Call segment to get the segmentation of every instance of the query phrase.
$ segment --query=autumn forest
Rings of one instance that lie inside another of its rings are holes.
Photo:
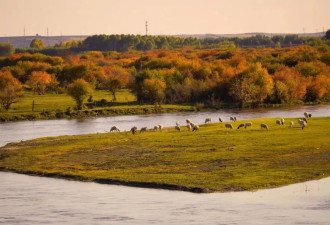
[[[116,101],[116,94],[119,89],[127,89],[136,95],[139,103],[147,104],[171,104],[202,103],[211,107],[219,108],[224,104],[233,104],[238,107],[255,106],[262,104],[279,104],[313,102],[325,102],[330,100],[330,48],[328,44],[309,45],[281,48],[238,48],[232,43],[210,48],[179,47],[168,50],[159,50],[143,51],[131,50],[122,52],[110,51],[89,51],[73,54],[67,54],[60,56],[51,56],[40,53],[18,53],[5,57],[0,58],[0,99],[2,107],[7,111],[13,102],[18,101],[24,90],[29,90],[38,95],[42,95],[47,92],[58,93],[68,93],[76,100],[78,108],[82,108],[84,101],[89,95],[91,99],[93,90],[108,90]]]

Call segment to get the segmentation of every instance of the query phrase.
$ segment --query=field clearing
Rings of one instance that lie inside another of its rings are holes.
[[[229,130],[219,123],[201,125],[197,132],[188,132],[184,126],[179,133],[172,128],[168,128],[161,132],[151,132],[134,135],[128,132],[110,133],[43,138],[17,143],[8,144],[0,149],[0,170],[23,173],[108,183],[147,187],[183,190],[196,192],[231,191],[253,190],[276,187],[293,183],[326,177],[330,175],[330,117],[310,118],[306,129],[302,130],[297,124],[297,119],[292,119],[296,124],[294,128],[289,128],[289,118],[283,126],[275,125],[275,119],[258,119],[250,120],[254,125],[250,128],[237,130],[236,128],[241,121],[233,123],[235,130]],[[260,123],[268,123],[269,131],[260,129]]]

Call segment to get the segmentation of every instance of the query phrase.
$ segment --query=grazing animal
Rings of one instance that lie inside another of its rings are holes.
[[[239,129],[242,127],[245,127],[245,124],[241,124],[236,128]]]
[[[250,127],[252,126],[252,122],[246,122],[245,124],[245,128]]]
[[[181,130],[180,126],[176,125],[175,128],[177,131],[181,131]]]
[[[211,123],[211,118],[206,118],[205,121],[205,125],[207,123]]]
[[[281,124],[284,125],[284,120],[285,122],[284,118],[281,118]]]
[[[307,123],[307,118],[306,118],[301,119]]]
[[[312,114],[308,114],[309,117],[312,117]]]
[[[153,131],[157,131],[158,130],[158,126],[154,126]]]
[[[294,122],[292,120],[290,123],[290,127],[291,129],[294,125]]]
[[[198,125],[194,125],[192,129],[192,131],[196,131],[200,128],[199,127]]]
[[[300,125],[303,130],[307,125],[307,123],[303,120],[299,119],[298,122]]]
[[[261,125],[260,123],[261,129],[263,128],[269,130],[267,124],[263,123]]]
[[[143,127],[140,129],[140,133],[144,132],[148,132],[149,130],[149,128],[147,127]]]
[[[187,127],[188,131],[191,131],[192,126],[189,124],[187,124]]]
[[[310,117],[308,116],[310,115],[306,112],[304,112],[305,119],[306,118]]]
[[[195,124],[191,122],[192,123],[189,123],[192,128],[196,125]]]
[[[276,124],[278,125],[282,125],[282,124],[281,120],[276,120]]]
[[[110,132],[120,132],[120,130],[118,126],[113,126],[110,130]]]
[[[192,123],[190,119],[186,119],[186,123],[189,124],[191,124]]]
[[[238,119],[235,117],[230,117],[230,120],[234,122]]]
[[[233,128],[232,124],[226,123],[225,126],[225,128],[228,128],[233,129]]]
[[[223,121],[221,117],[219,119],[220,124],[221,123],[223,122]]]
[[[130,130],[133,135],[136,133],[137,133],[137,127],[135,126],[130,129],[132,130]]]
[[[180,126],[180,123],[178,122],[176,122],[176,126]]]
[[[160,123],[158,126],[159,131],[162,131],[163,127],[162,123],[161,125]]]

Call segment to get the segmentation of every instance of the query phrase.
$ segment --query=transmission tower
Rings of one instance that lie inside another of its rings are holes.
[[[146,36],[148,36],[148,21],[145,22],[146,32]]]

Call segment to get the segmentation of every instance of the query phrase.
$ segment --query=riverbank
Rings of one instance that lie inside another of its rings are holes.
[[[25,120],[31,121],[40,120],[63,119],[90,118],[110,116],[133,115],[159,114],[164,113],[188,112],[207,111],[213,111],[221,109],[238,109],[238,105],[234,103],[222,103],[214,106],[197,103],[175,105],[167,104],[156,105],[144,104],[139,104],[136,100],[136,96],[127,90],[120,90],[117,94],[117,101],[113,102],[113,97],[108,91],[96,90],[93,94],[93,98],[92,102],[85,102],[86,108],[82,110],[75,110],[74,108],[75,104],[72,98],[66,94],[57,94],[47,93],[44,95],[38,95],[34,94],[30,91],[25,91],[24,96],[16,103],[14,103],[9,111],[0,111],[0,122],[24,121]],[[246,105],[244,109],[259,108],[283,108],[294,107],[304,105],[310,105],[329,104],[325,102],[310,102],[306,103],[300,102],[289,104],[261,104],[257,107],[253,105]]]
[[[330,150],[329,133],[330,117],[310,118],[307,128],[303,130],[296,125],[290,130],[289,125],[289,120],[293,120],[297,125],[297,119],[287,119],[284,126],[275,125],[275,119],[259,119],[249,120],[254,124],[251,128],[236,130],[227,130],[218,123],[199,126],[200,130],[196,132],[188,132],[184,126],[181,132],[177,132],[172,127],[160,132],[152,132],[133,135],[127,132],[54,137],[9,144],[0,149],[0,170],[22,173],[112,184],[180,190],[196,192],[233,191],[252,190],[276,187],[299,182],[326,177],[330,175]],[[260,130],[260,123],[267,123],[270,131]],[[232,123],[236,127],[242,121]]]

